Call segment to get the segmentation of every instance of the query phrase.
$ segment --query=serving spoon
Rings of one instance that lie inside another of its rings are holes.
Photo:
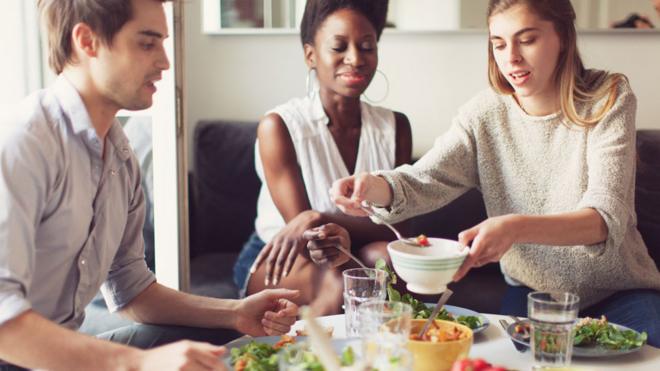
[[[453,291],[449,289],[446,289],[439,299],[436,306],[422,328],[418,334],[418,339],[423,339],[423,337],[433,321],[449,298],[453,293]]]
[[[396,228],[389,223],[383,220],[383,218],[374,211],[371,204],[367,201],[363,201],[360,205],[361,209],[366,212],[369,216],[374,218],[387,227],[394,233],[398,240],[404,243],[412,246],[421,247],[422,245],[418,242],[417,242],[416,238],[407,238],[402,235]]]

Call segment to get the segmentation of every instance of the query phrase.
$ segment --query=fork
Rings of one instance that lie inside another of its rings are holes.
[[[511,340],[514,346],[517,351],[522,353],[526,352],[529,348],[529,347],[518,343],[512,339]],[[500,318],[499,322],[502,327],[507,335],[508,337],[508,331],[509,323],[505,320]]]
[[[514,324],[518,324],[524,322],[518,317],[513,315],[509,315],[509,316],[514,322]],[[530,336],[529,332],[527,331],[527,327],[523,326],[522,325],[523,333],[521,334],[523,338],[529,338]]]

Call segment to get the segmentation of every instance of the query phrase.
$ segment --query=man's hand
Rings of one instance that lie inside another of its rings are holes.
[[[328,223],[316,228],[313,228],[304,232],[302,237],[308,240],[307,247],[311,260],[318,265],[334,268],[347,262],[350,258],[347,254],[340,252],[339,249],[350,251],[351,244],[350,235],[346,229],[334,223]]]
[[[180,371],[206,371],[210,370],[217,371],[225,371],[226,367],[220,358],[225,351],[225,347],[216,346],[206,343],[195,342],[184,340],[141,352],[137,368],[140,370],[149,371],[173,370]]]
[[[299,296],[299,291],[295,290],[281,289],[272,289],[262,291],[242,299],[237,306],[235,316],[236,329],[241,332],[252,336],[279,335],[287,333],[295,322],[298,312],[298,306],[290,300]]]

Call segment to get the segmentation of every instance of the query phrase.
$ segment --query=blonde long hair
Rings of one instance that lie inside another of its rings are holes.
[[[487,15],[489,21],[492,16],[502,12],[515,5],[523,4],[544,20],[552,22],[561,42],[561,49],[554,76],[555,82],[559,87],[561,112],[570,122],[583,127],[593,127],[605,116],[612,107],[617,97],[617,85],[626,77],[621,74],[604,71],[586,70],[578,51],[575,24],[576,15],[570,0],[490,0]],[[489,38],[488,45],[488,71],[489,81],[494,90],[501,94],[513,94],[514,90],[500,71],[495,60],[491,42]],[[583,117],[577,111],[577,103],[592,105],[607,96],[607,100],[601,109]]]

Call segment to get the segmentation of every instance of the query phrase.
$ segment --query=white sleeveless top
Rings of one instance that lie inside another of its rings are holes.
[[[347,168],[331,133],[327,127],[329,120],[323,108],[318,93],[313,97],[295,98],[267,113],[277,113],[286,124],[293,143],[309,201],[312,209],[323,213],[340,213],[330,198],[328,191],[335,180],[352,175]],[[355,173],[394,169],[395,165],[396,143],[396,127],[394,113],[386,108],[372,106],[361,101],[361,119],[362,123],[355,169]],[[255,228],[258,235],[264,242],[269,242],[286,224],[273,201],[266,183],[257,141],[255,145],[255,167],[262,184],[258,200]]]

